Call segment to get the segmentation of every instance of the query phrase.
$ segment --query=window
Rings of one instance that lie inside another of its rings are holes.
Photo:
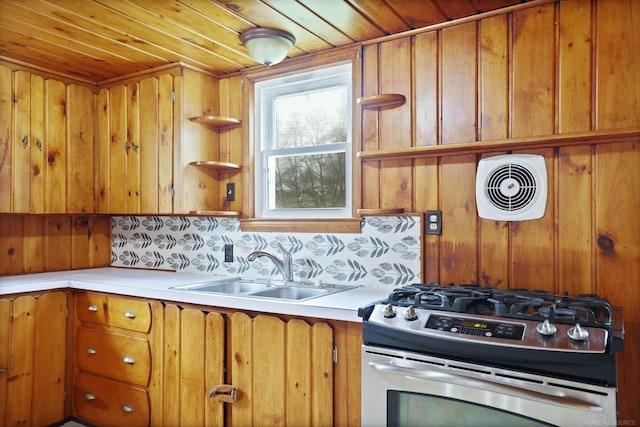
[[[351,64],[344,64],[257,82],[255,86],[256,106],[256,151],[255,160],[256,216],[266,218],[332,218],[351,217],[351,187],[352,87]]]

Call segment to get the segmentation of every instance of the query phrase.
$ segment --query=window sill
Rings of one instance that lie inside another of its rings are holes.
[[[276,219],[249,218],[245,219],[239,219],[241,231],[250,232],[311,232],[334,233],[361,233],[362,229],[362,219],[358,218],[330,219]]]

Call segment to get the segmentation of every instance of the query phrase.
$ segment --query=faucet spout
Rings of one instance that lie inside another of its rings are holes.
[[[285,282],[289,282],[293,281],[292,260],[292,254],[281,246],[280,247],[283,252],[283,258],[282,260],[270,253],[265,251],[260,251],[260,250],[251,252],[247,257],[247,260],[251,262],[261,257],[265,257],[271,260],[277,269],[282,275]]]

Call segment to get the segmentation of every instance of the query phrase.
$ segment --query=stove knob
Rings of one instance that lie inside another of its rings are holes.
[[[555,334],[557,330],[557,328],[546,319],[543,323],[537,325],[536,329],[539,334],[545,336],[551,336]]]
[[[396,313],[393,306],[390,304],[388,304],[383,310],[383,316],[386,318],[392,318],[396,316]]]
[[[413,306],[409,306],[404,312],[403,317],[404,315],[405,320],[410,321],[416,320],[418,317],[414,307]]]
[[[582,329],[578,323],[572,328],[570,328],[567,332],[567,336],[568,334],[569,338],[575,341],[585,341],[587,340],[589,336],[589,332],[586,330]]]

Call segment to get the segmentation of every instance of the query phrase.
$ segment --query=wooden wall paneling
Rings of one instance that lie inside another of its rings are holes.
[[[362,324],[358,322],[347,322],[346,346],[347,350],[347,358],[338,355],[338,364],[346,362],[348,365],[347,371],[348,395],[348,421],[347,425],[352,426],[360,425],[361,415],[361,347],[363,343],[362,338]]]
[[[21,296],[12,301],[12,314],[10,340],[10,361],[9,370],[13,378],[8,382],[7,397],[7,425],[33,425],[32,417],[33,391],[34,340],[36,324],[36,299],[31,296]]]
[[[152,213],[159,212],[159,196],[160,192],[159,183],[159,151],[161,147],[160,141],[159,112],[159,83],[157,77],[152,77],[139,81],[139,99],[140,111],[139,124],[140,128],[139,137],[140,198],[139,196],[140,212],[145,213]]]
[[[637,215],[640,210],[640,176],[638,169],[640,162],[640,141],[624,143],[597,146],[597,161],[595,165],[595,193],[593,201],[595,212],[595,262],[597,285],[594,291],[600,295],[609,299],[615,305],[622,306],[624,311],[625,347],[624,352],[619,355],[618,396],[620,420],[636,420],[640,418],[640,409],[637,404],[637,392],[640,381],[640,317],[640,226]]]
[[[46,155],[45,146],[45,107],[44,78],[36,74],[31,74],[31,91],[30,132],[32,143],[30,144],[31,150],[30,161],[31,159],[30,172],[30,201],[29,212],[39,214],[44,212],[44,201],[45,159]],[[91,119],[91,125],[94,119]]]
[[[97,167],[97,179],[96,212],[101,213],[110,213],[110,119],[109,89],[104,88],[99,91],[97,96],[96,125],[97,138],[96,153],[97,159],[96,163]]]
[[[68,86],[68,128],[69,140],[67,169],[68,179],[68,206],[67,213],[91,213],[95,212],[94,201],[94,116],[94,93],[90,88],[72,84]]]
[[[555,48],[555,7],[553,3],[513,12],[512,36],[512,69],[511,73],[512,90],[511,137],[521,137],[537,135],[549,135],[554,133],[554,120]]]
[[[72,237],[71,217],[67,216],[47,216],[45,220],[45,271],[55,271],[72,269]]]
[[[251,338],[253,334],[253,320],[247,315],[240,312],[235,312],[229,317],[228,332],[228,347],[227,364],[229,383],[237,387],[242,394],[241,398],[230,407],[229,415],[227,417],[228,424],[236,426],[245,426],[254,425],[254,418],[252,409],[254,397],[254,391],[252,386],[254,382],[253,373],[254,375],[254,344]]]
[[[254,422],[258,425],[276,425],[285,421],[286,379],[286,363],[285,359],[286,337],[286,323],[275,316],[259,315],[253,319],[253,335],[248,337],[253,340],[253,355],[254,359],[253,370],[253,381],[251,385],[254,398],[253,402]]]
[[[12,87],[13,79],[13,74],[10,68],[0,65],[0,212],[11,212],[12,186],[12,174],[11,170],[12,156],[12,125],[13,93]]]
[[[140,194],[141,190],[140,185],[140,109],[139,94],[140,86],[138,81],[126,84],[127,103],[126,110],[126,143],[127,141],[126,158],[127,180],[126,195],[127,199],[126,212],[131,213],[140,213]],[[156,189],[150,189],[149,191],[153,191]]]
[[[224,351],[226,347],[225,320],[221,314],[213,312],[206,313],[205,322],[206,335],[205,352],[206,373],[205,390],[205,426],[220,426],[224,425],[224,416],[226,403],[208,397],[210,390],[217,385],[225,384],[225,356]]]
[[[304,371],[311,372],[311,389],[308,397],[311,401],[311,424],[317,426],[325,426],[332,425],[334,417],[333,412],[334,367],[333,362],[333,330],[327,323],[319,322],[313,325],[310,332],[311,356],[307,359],[312,363],[308,363]],[[287,353],[296,357],[295,352],[298,348],[295,343],[287,341]],[[289,364],[287,367],[287,383],[291,382],[289,375]],[[291,393],[287,392],[287,403],[292,399]],[[288,329],[291,328],[293,320],[288,323]],[[306,395],[298,395],[302,398]],[[288,336],[293,335],[288,332]]]
[[[45,216],[37,215],[28,215],[23,217],[23,224],[24,228],[22,233],[23,239],[23,273],[36,273],[45,271]]]
[[[108,267],[111,263],[111,218],[104,216],[93,216],[89,218],[89,254],[89,263],[90,267]]]
[[[23,71],[16,71],[14,74],[14,82],[13,86],[14,98],[14,110],[13,114],[14,120],[13,145],[12,190],[13,196],[12,207],[12,211],[18,213],[29,213],[30,192],[31,142],[30,126],[31,96],[30,73]]]
[[[67,316],[66,318],[67,296],[64,292],[49,292],[40,296],[37,300],[37,315],[35,329],[34,367],[33,388],[36,392],[37,403],[33,404],[33,426],[51,425],[64,420],[66,364],[66,342],[59,339],[66,339]]]
[[[640,44],[640,28],[637,24],[640,19],[640,4],[634,0],[609,0],[598,2],[596,8],[597,39],[596,64],[596,98],[597,111],[596,122],[596,129],[606,129],[636,127],[640,126]]]
[[[381,43],[379,52],[380,58],[378,75],[380,93],[399,93],[405,95],[407,102],[402,106],[390,109],[380,109],[378,126],[379,134],[379,145],[380,149],[391,148],[412,147],[413,141],[411,107],[412,56],[413,52],[411,39],[405,38]],[[409,212],[414,210],[413,189],[412,160],[392,160],[381,162],[380,176],[381,188],[380,208],[403,208]]]
[[[173,304],[166,304],[164,311],[163,346],[163,425],[170,426],[180,426],[180,369],[181,363],[180,336],[181,327],[180,308]]]
[[[174,149],[174,128],[173,124],[174,116],[174,103],[173,99],[174,83],[174,77],[170,74],[164,74],[158,77],[158,128],[159,132],[158,147],[158,185],[157,189],[158,197],[158,202],[157,213],[170,213],[174,212],[172,190],[174,183],[173,164]]]
[[[174,76],[173,83],[173,88],[175,99],[173,107],[173,179],[173,190],[175,194],[173,198],[173,213],[182,213],[186,212],[185,202],[186,196],[184,193],[185,182],[184,175],[186,169],[184,165],[186,160],[183,157],[183,152],[185,148],[183,141],[183,131],[184,125],[183,121],[185,116],[183,94],[183,76]]]
[[[0,265],[0,275],[19,274],[23,272],[23,260],[25,256],[22,239],[24,222],[24,216],[20,215],[2,215],[0,218],[0,254],[2,262]]]
[[[205,314],[200,310],[185,308],[181,311],[180,334],[180,407],[180,424],[187,426],[205,426],[205,397],[205,366]]]
[[[476,141],[477,133],[476,121],[477,95],[477,25],[474,21],[467,24],[446,28],[441,31],[441,96],[442,144]]]
[[[244,154],[243,135],[243,127],[236,127],[224,130],[220,133],[219,154],[218,154],[220,161],[242,165],[245,173],[221,173],[219,186],[220,202],[220,206],[224,206],[224,201],[226,197],[226,183],[235,183],[236,189],[236,200],[229,203],[228,209],[234,211],[242,211],[242,203],[243,175],[247,175],[247,165],[243,165]],[[235,96],[235,94],[242,94],[242,75],[219,80],[220,108],[219,115],[225,117],[242,118],[243,98],[240,96]]]
[[[5,369],[4,371],[0,372],[0,422],[4,424],[6,422],[8,395],[8,384],[10,356],[10,334],[12,322],[11,320],[12,302],[6,298],[0,298],[0,368]]]
[[[127,89],[126,85],[118,85],[110,88],[109,93],[109,212],[115,214],[128,213],[127,210],[128,199],[127,194],[128,186],[127,165],[128,167],[127,152],[125,146],[127,142],[127,117],[126,113],[127,103]]]
[[[312,378],[312,371],[307,362],[312,356],[311,333],[311,326],[304,321],[295,319],[288,322],[286,330],[286,340],[287,344],[286,355],[286,379],[285,383],[286,391],[285,408],[284,412],[285,418],[283,422],[287,425],[311,425],[311,406]],[[332,396],[332,389],[328,393]]]
[[[151,353],[151,373],[148,390],[150,405],[150,426],[163,426],[163,419],[164,404],[163,397],[163,373],[164,359],[163,355],[164,347],[164,305],[158,301],[150,301],[152,322],[148,337]]]
[[[380,208],[380,162],[362,162],[362,188],[368,191],[362,191],[360,204],[364,208]],[[379,44],[365,46],[363,49],[363,61],[362,96],[367,96],[379,94],[378,70],[379,68]],[[362,132],[360,149],[364,151],[379,149],[379,114],[377,110],[365,109],[361,109],[361,124]]]
[[[71,251],[70,256],[72,269],[79,269],[91,267],[90,258],[91,253],[90,244],[90,237],[91,235],[89,217],[83,216],[71,216]]]
[[[48,78],[45,82],[45,103],[46,155],[47,165],[45,175],[45,213],[67,213],[67,177],[66,173],[68,165],[67,140],[67,104],[66,87],[63,82]]]

